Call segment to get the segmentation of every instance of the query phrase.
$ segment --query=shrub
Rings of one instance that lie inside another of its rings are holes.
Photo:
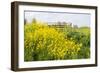
[[[63,31],[65,35],[65,37],[66,37],[70,40],[74,40],[76,44],[82,44],[80,51],[78,52],[78,56],[79,60],[81,58],[90,58],[90,28],[86,27],[88,28],[84,27],[78,28],[76,29],[69,26],[66,26],[63,30]]]
[[[24,55],[25,55],[24,57],[25,61],[32,61],[47,60],[54,60],[69,59],[74,59],[78,57],[78,52],[80,49],[82,45],[83,44],[76,44],[73,40],[69,40],[66,38],[65,40],[64,34],[61,32],[60,32],[53,28],[48,27],[45,23],[42,23],[39,22],[35,23],[27,24],[25,25],[24,34],[25,32],[24,38],[25,36],[24,41],[24,46],[25,50],[24,53],[25,51]]]

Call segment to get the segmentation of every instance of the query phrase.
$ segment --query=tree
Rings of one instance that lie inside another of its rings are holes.
[[[24,19],[24,25],[28,22],[26,21],[28,20]]]
[[[36,23],[37,22],[36,18],[33,18],[32,23]]]

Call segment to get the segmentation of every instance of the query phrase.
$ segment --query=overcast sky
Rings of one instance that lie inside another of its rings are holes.
[[[90,14],[78,13],[72,13],[62,12],[64,13],[56,12],[46,12],[32,11],[26,11],[24,12],[25,14],[25,19],[29,22],[31,22],[33,18],[37,18],[35,19],[45,22],[59,22],[57,21],[64,22],[70,22],[75,25],[78,25],[78,27],[85,26],[91,27],[90,26],[90,17],[91,15]]]

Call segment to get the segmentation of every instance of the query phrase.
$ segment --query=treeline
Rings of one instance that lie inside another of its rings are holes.
[[[73,24],[70,22],[64,22],[59,21],[55,22],[46,22],[44,23],[50,25],[48,26],[53,26],[57,27],[61,28],[62,26],[62,28],[67,25],[68,26],[75,27],[73,28],[78,28],[78,26],[74,24]],[[39,21],[35,18],[33,18],[31,23],[35,23]],[[25,18],[24,20],[24,24],[27,24],[28,22]],[[59,27],[59,26],[60,26],[61,27]]]

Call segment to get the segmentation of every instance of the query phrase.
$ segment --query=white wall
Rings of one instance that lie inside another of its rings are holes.
[[[10,37],[11,33],[11,14],[10,10],[11,8],[10,3],[15,0],[0,0],[0,73],[14,73],[14,72],[10,70],[10,62],[11,56],[10,58],[11,50],[11,45],[10,47],[11,43],[11,37],[10,39],[11,35]],[[37,73],[42,73],[40,72],[47,73],[52,73],[50,72],[55,73],[88,73],[86,72],[91,73],[99,73],[100,71],[100,57],[97,59],[99,59],[99,65],[98,67],[94,67],[78,68],[62,69],[48,70],[32,71],[26,71],[25,73],[34,73],[32,72]],[[96,6],[98,5],[99,12],[97,13],[100,13],[100,0],[20,0],[23,1],[29,1],[40,2],[55,3],[70,4],[86,5],[92,5]],[[98,47],[98,55],[100,56],[100,44]],[[98,14],[98,21],[100,17],[100,14]],[[100,43],[100,38],[98,38],[98,43]],[[99,21],[98,23],[98,28],[100,27],[99,23],[100,23]],[[100,37],[100,33],[98,33],[98,37]],[[100,29],[97,30],[100,31]],[[25,72],[21,72],[23,73]]]

